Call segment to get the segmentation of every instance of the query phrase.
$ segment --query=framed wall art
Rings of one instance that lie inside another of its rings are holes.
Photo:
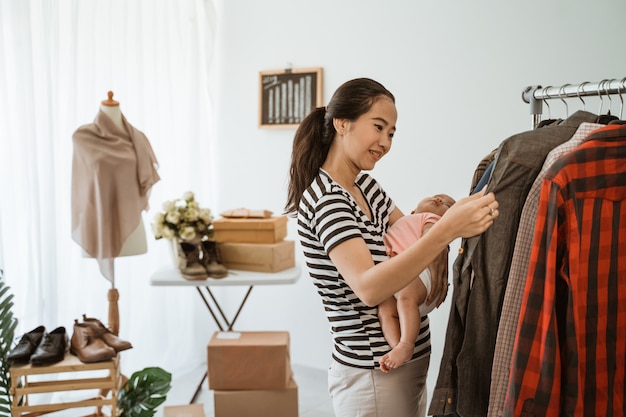
[[[322,68],[304,68],[302,69],[287,69],[272,71],[261,71],[259,75],[259,86],[260,90],[259,97],[259,128],[297,127],[300,122],[313,108],[322,106]]]

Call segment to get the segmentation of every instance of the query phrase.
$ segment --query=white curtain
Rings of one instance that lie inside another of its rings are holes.
[[[83,257],[81,249],[71,238],[71,218],[72,134],[80,125],[92,123],[108,91],[113,91],[128,122],[146,134],[158,159],[160,180],[151,190],[149,211],[143,213],[149,251],[142,255],[117,258],[115,262],[115,287],[119,292],[120,337],[133,343],[134,347],[122,355],[122,371],[128,375],[147,366],[160,366],[171,372],[194,366],[205,359],[206,351],[204,343],[211,336],[196,330],[207,327],[207,314],[194,289],[151,287],[150,274],[171,261],[166,241],[154,239],[150,229],[151,219],[164,201],[182,196],[185,191],[194,191],[201,205],[209,207],[214,203],[211,191],[214,130],[211,104],[216,17],[212,0],[0,0],[0,262],[7,282],[15,296],[14,314],[19,319],[18,336],[42,324],[50,331],[62,325],[71,337],[75,319],[82,320],[82,314],[107,322],[109,305],[107,295],[112,284],[101,275],[94,259]]]

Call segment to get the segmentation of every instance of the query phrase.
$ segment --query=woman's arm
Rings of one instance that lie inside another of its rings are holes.
[[[471,196],[461,199],[448,210],[436,224],[431,227],[430,232],[414,243],[403,252],[375,266],[371,255],[363,239],[359,238],[350,239],[336,246],[330,251],[329,256],[340,273],[354,292],[366,305],[375,306],[410,283],[442,253],[453,240],[459,237],[471,237],[484,232],[498,215],[497,208],[498,204],[493,194],[478,193]],[[389,219],[395,221],[399,218],[395,210]],[[493,208],[495,212],[491,214]]]

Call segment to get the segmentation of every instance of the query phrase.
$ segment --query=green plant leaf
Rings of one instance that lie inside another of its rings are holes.
[[[118,395],[118,407],[121,411],[120,417],[150,417],[154,415],[157,407],[163,403],[166,399],[166,395],[169,391],[171,387],[171,374],[158,367],[149,367],[133,373]]]
[[[10,292],[10,288],[5,284],[3,272],[0,268],[0,417],[7,417],[11,416],[11,399],[10,392],[11,382],[9,370],[10,365],[6,359],[14,343],[15,330],[17,326],[17,319],[15,319],[11,310],[13,306],[13,296]]]

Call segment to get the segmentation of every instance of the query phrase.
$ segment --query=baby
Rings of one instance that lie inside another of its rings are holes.
[[[425,316],[435,308],[435,301],[426,306],[425,301],[431,290],[431,275],[428,267],[420,274],[419,278],[379,305],[379,316],[383,333],[392,350],[382,357],[380,363],[380,369],[385,373],[411,359],[414,349],[414,344],[419,333],[421,316]],[[410,214],[401,218],[394,223],[383,237],[389,256],[394,256],[404,250],[422,236],[456,201],[449,196],[442,193],[431,197],[424,198]]]

